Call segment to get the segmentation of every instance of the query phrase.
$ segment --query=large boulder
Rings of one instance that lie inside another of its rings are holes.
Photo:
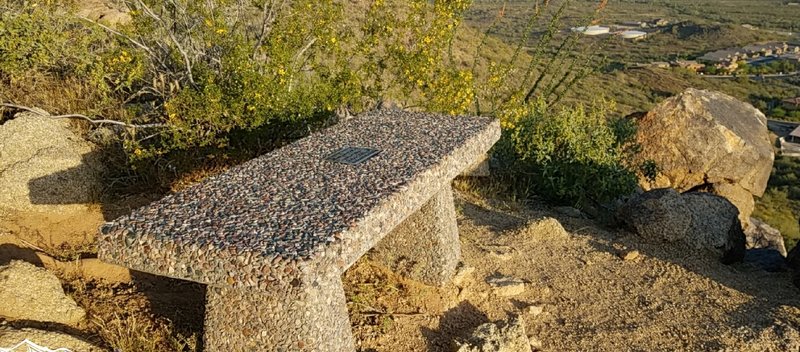
[[[513,318],[508,321],[502,321],[498,323],[488,323],[478,326],[466,343],[461,344],[457,352],[529,352],[532,350],[530,341],[527,336],[524,325],[519,318]]]
[[[787,257],[787,251],[785,245],[784,239],[780,231],[757,219],[751,217],[750,222],[751,226],[745,231],[747,249],[771,249],[776,251],[784,257]]]
[[[670,188],[665,188],[648,191],[636,196],[619,209],[618,218],[641,237],[669,242],[682,241],[697,249],[709,250],[717,254],[726,263],[741,261],[744,256],[745,246],[745,236],[738,218],[738,210],[731,202],[722,197],[707,193],[692,192],[681,194]]]
[[[14,351],[45,351],[41,347],[56,351],[64,351],[62,349],[66,349],[70,351],[91,352],[96,352],[105,351],[105,349],[84,340],[61,332],[40,330],[39,329],[27,328],[18,329],[10,327],[0,327],[0,350],[13,347],[22,344],[21,348],[11,350]],[[31,342],[27,343],[22,343],[26,339]]]
[[[664,101],[640,119],[637,140],[641,147],[640,160],[652,160],[660,167],[654,181],[643,177],[640,182],[644,190],[672,187],[681,192],[700,189],[705,189],[727,198],[739,208],[742,224],[746,226],[753,208],[753,195],[761,197],[766,188],[774,159],[774,153],[769,137],[765,115],[752,106],[722,93],[693,89],[689,89],[683,93]]]
[[[69,325],[73,325],[83,320],[85,316],[85,311],[77,305],[75,301],[65,295],[60,282],[56,276],[44,269],[22,261],[13,261],[8,265],[0,267],[0,316],[15,320],[26,320],[42,322],[51,322]]]
[[[0,194],[0,216],[28,212],[63,214],[78,211],[85,211],[88,204],[96,202],[103,187],[101,175],[104,169],[102,161],[92,144],[87,142],[72,130],[69,121],[62,119],[54,119],[31,113],[19,113],[15,118],[0,125],[0,183],[2,187]]]

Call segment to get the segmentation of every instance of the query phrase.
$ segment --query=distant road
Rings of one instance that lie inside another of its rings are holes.
[[[786,78],[800,75],[800,71],[796,72],[781,74],[775,74],[753,75],[735,75],[737,76],[731,75],[701,75],[701,77],[709,78],[722,79],[734,79],[742,77],[762,79],[771,78]]]

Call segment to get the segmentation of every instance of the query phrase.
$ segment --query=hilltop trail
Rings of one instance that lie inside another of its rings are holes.
[[[769,273],[745,264],[725,266],[710,256],[699,256],[683,246],[648,242],[628,232],[601,229],[593,221],[564,216],[543,205],[529,209],[509,209],[498,202],[486,201],[462,193],[456,196],[464,262],[475,269],[458,287],[452,283],[442,288],[427,287],[401,278],[365,258],[346,274],[345,282],[354,330],[362,351],[451,351],[457,348],[455,342],[466,336],[481,323],[503,319],[511,315],[522,315],[528,334],[541,342],[541,351],[706,350],[745,351],[800,351],[800,292],[792,285],[789,273]],[[497,274],[522,279],[527,283],[525,292],[512,298],[495,295],[484,279]],[[569,233],[559,233],[542,226],[540,220],[547,217],[557,218]],[[543,314],[525,313],[530,305],[542,306]],[[641,254],[636,258],[627,260],[620,258],[634,249]]]

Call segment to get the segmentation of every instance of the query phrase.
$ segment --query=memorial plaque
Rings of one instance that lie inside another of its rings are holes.
[[[324,159],[331,161],[351,165],[360,164],[380,153],[380,150],[358,147],[344,147],[329,155]]]

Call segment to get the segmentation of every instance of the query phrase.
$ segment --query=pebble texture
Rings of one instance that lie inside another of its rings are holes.
[[[65,295],[60,282],[56,276],[44,269],[22,261],[12,261],[9,265],[0,267],[0,315],[14,320],[26,320],[42,322],[51,322],[70,325],[80,322],[85,316],[85,311],[77,305],[75,301]]]
[[[419,211],[413,214],[381,241],[375,248],[371,256],[374,260],[381,261],[396,272],[427,284],[441,286],[452,278],[461,256],[460,244],[456,219],[456,215],[451,187],[446,187],[438,193]]]
[[[428,257],[414,258],[422,263],[433,261],[430,255],[445,255],[445,265],[435,265],[417,276],[437,283],[453,273],[449,263],[459,252],[449,183],[487,152],[500,136],[500,125],[492,119],[477,117],[449,117],[410,112],[381,110],[355,118],[243,164],[181,192],[162,199],[104,226],[99,237],[98,254],[102,260],[151,273],[210,284],[207,339],[221,350],[235,341],[271,342],[290,350],[300,348],[296,343],[310,344],[312,350],[352,350],[346,310],[337,304],[327,304],[328,300],[345,302],[338,279],[343,272],[405,220],[428,203],[448,209],[425,210],[411,218],[439,219],[431,231],[443,230],[453,243],[446,247],[434,247]],[[325,160],[326,155],[347,146],[379,149],[381,153],[359,165],[348,165]],[[252,338],[245,322],[276,327],[264,336]],[[306,308],[302,315],[289,314],[295,305]],[[424,252],[398,248],[408,254],[420,255]],[[324,313],[312,307],[328,307]],[[296,334],[297,339],[279,340]],[[289,324],[299,319],[298,325]]]
[[[332,277],[320,277],[307,285],[300,285],[282,290],[263,292],[256,290],[221,287],[209,287],[207,294],[207,301],[204,342],[206,351],[355,351],[344,291],[339,276]]]

